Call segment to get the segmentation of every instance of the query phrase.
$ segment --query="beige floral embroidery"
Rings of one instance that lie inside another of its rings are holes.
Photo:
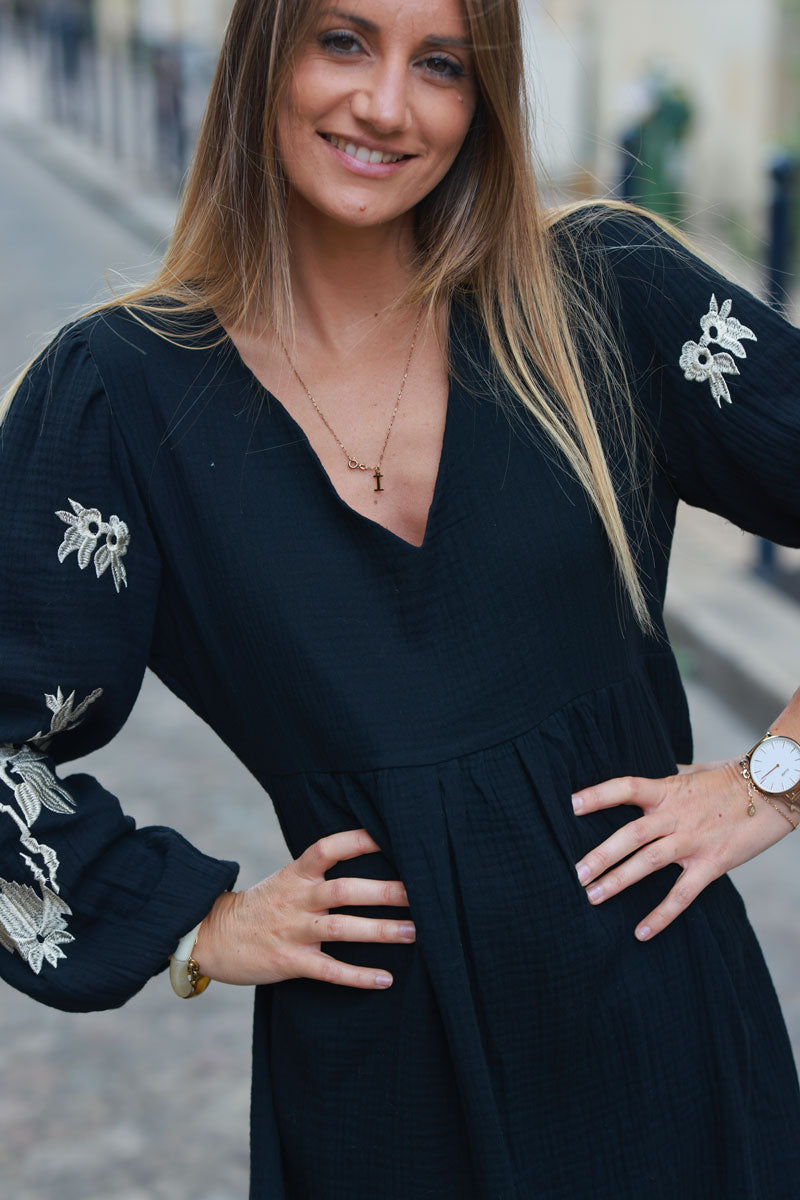
[[[65,698],[60,686],[55,694],[45,696],[45,702],[52,715],[49,733],[39,733],[28,743],[20,746],[0,745],[0,782],[13,794],[8,803],[0,803],[0,813],[10,818],[17,827],[21,849],[20,857],[39,888],[38,893],[28,885],[0,879],[0,946],[10,952],[17,951],[37,975],[46,961],[55,968],[65,955],[61,947],[75,939],[65,925],[71,910],[60,897],[58,879],[59,859],[52,848],[38,841],[31,832],[43,809],[62,816],[75,814],[75,803],[48,766],[43,752],[56,734],[74,728],[82,722],[89,707],[102,696],[102,689],[97,689],[76,706],[74,692]]]
[[[687,380],[699,382],[709,382],[712,395],[720,408],[723,402],[732,403],[730,390],[724,375],[740,375],[739,370],[732,355],[742,359],[747,357],[742,340],[758,340],[755,333],[731,315],[732,299],[726,300],[720,308],[715,295],[711,296],[709,312],[699,319],[703,331],[699,342],[687,341],[683,347],[679,362]],[[713,344],[719,345],[724,352],[713,354],[708,347]]]
[[[74,941],[74,936],[66,929],[66,917],[73,914],[66,903],[46,887],[41,887],[41,895],[26,885],[0,880],[0,943],[8,950],[17,950],[36,974],[40,974],[44,961],[56,968],[60,959],[67,958],[61,946]]]
[[[59,686],[55,694],[46,694],[45,701],[48,709],[52,714],[49,731],[45,733],[40,732],[30,739],[30,744],[46,751],[55,733],[71,730],[81,724],[89,707],[103,695],[103,689],[96,689],[75,707],[75,692],[65,699]]]
[[[100,511],[95,508],[87,509],[74,499],[68,499],[73,512],[60,510],[56,514],[68,527],[58,551],[58,560],[62,563],[75,551],[80,569],[85,570],[93,560],[98,579],[110,568],[115,588],[118,594],[124,584],[127,588],[127,574],[123,559],[127,553],[131,538],[128,526],[117,515],[111,515],[108,522],[104,520]]]

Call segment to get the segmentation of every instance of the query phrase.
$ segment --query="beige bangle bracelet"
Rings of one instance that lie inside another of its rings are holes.
[[[202,921],[196,927],[181,939],[174,953],[170,957],[170,981],[173,989],[180,998],[191,998],[203,993],[211,981],[209,977],[201,974],[198,965],[192,956],[197,943]]]

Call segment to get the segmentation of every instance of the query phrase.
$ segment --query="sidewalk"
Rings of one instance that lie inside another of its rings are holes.
[[[0,38],[0,122],[4,135],[125,228],[150,248],[166,241],[173,225],[177,208],[177,198],[135,172],[129,159],[118,160],[67,125],[48,120],[45,109],[43,77],[46,71],[46,62],[41,56],[27,55],[11,42]],[[142,113],[140,121],[150,116]]]
[[[800,605],[758,578],[752,570],[757,554],[757,540],[711,514],[681,505],[674,544],[667,594],[667,622],[683,673],[696,678],[714,691],[753,728],[754,736],[766,729],[800,685]],[[800,550],[779,550],[781,564],[791,570],[800,568]]]
[[[757,732],[767,727],[800,684],[800,605],[755,576],[752,570],[757,554],[757,540],[709,514],[681,506],[667,597],[668,626],[684,673],[710,687]],[[177,206],[175,198],[146,185],[66,128],[48,122],[42,110],[40,90],[27,62],[6,44],[0,74],[0,127],[18,146],[150,247],[163,244],[172,226]],[[756,290],[759,282],[751,267],[732,257],[732,273]],[[800,551],[780,550],[782,568],[800,572]],[[719,260],[719,247],[711,253]]]

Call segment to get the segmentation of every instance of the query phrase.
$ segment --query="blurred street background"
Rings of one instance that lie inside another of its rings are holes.
[[[800,0],[669,0],[529,0],[525,5],[538,144],[553,196],[614,194],[635,198],[680,220],[730,273],[795,316],[797,308],[795,156],[800,150]],[[231,2],[220,0],[0,0],[0,389],[60,325],[91,302],[151,274],[167,238]],[[196,1005],[179,1003],[162,975],[122,1011],[73,1017],[43,1008],[0,984],[0,1195],[11,1200],[183,1200],[243,1200],[247,1193],[250,992],[214,985]],[[763,545],[706,513],[681,513],[669,593],[670,625],[691,700],[698,761],[730,756],[752,746],[800,683],[800,554]],[[77,768],[95,772],[141,824],[173,824],[205,851],[241,861],[244,887],[280,867],[287,855],[267,797],[207,728],[149,676],[133,716],[113,745]],[[735,873],[781,996],[798,1060],[800,1056],[800,840],[788,839]]]

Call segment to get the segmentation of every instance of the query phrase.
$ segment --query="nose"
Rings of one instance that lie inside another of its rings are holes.
[[[407,128],[409,123],[409,80],[405,62],[385,60],[374,64],[359,90],[352,97],[351,106],[353,114],[359,121],[369,124],[378,132],[387,133],[401,131]]]

